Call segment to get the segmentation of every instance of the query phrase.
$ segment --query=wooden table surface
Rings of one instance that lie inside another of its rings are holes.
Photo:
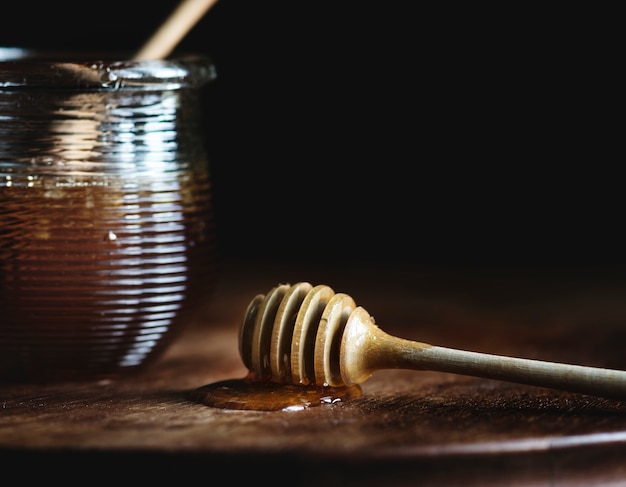
[[[294,411],[256,411],[213,408],[192,400],[192,392],[203,385],[246,376],[238,351],[238,329],[249,300],[277,284],[301,281],[330,285],[335,291],[348,293],[375,317],[378,325],[392,335],[448,347],[538,359],[626,369],[623,340],[626,336],[626,283],[616,277],[587,272],[489,272],[409,270],[336,266],[329,268],[227,262],[222,265],[217,288],[188,329],[157,363],[135,376],[109,381],[36,385],[0,385],[0,455],[3,470],[29,464],[29,475],[65,478],[79,466],[87,468],[96,479],[117,478],[133,466],[145,480],[173,475],[180,479],[215,481],[224,476],[232,480],[251,476],[291,485],[522,485],[596,485],[626,481],[626,405],[616,401],[522,385],[444,373],[397,370],[376,371],[361,387],[361,397]],[[45,461],[45,471],[35,467]]]

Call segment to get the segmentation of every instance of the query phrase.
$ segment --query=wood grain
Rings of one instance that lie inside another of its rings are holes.
[[[611,482],[626,478],[626,405],[621,402],[503,382],[434,372],[381,370],[363,384],[361,398],[295,411],[233,411],[213,408],[191,401],[192,390],[212,382],[243,377],[247,372],[238,354],[238,328],[251,297],[281,282],[314,281],[327,283],[350,294],[375,317],[379,326],[398,336],[463,349],[626,369],[623,345],[626,332],[626,305],[622,305],[622,282],[597,276],[573,280],[570,275],[520,275],[494,276],[424,272],[408,274],[388,269],[309,269],[256,264],[225,263],[217,290],[182,337],[158,362],[135,376],[110,381],[50,384],[0,384],[0,457],[7,468],[19,461],[50,463],[67,475],[78,463],[95,469],[104,464],[135,466],[145,479],[175,472],[237,471],[242,464],[261,475],[285,475],[285,464],[303,472],[292,485],[402,485],[422,481],[439,485],[572,485]]]

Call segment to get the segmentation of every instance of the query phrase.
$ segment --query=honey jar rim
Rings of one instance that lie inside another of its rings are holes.
[[[216,76],[215,66],[208,55],[195,53],[177,53],[165,59],[155,60],[132,60],[132,53],[120,52],[74,52],[52,51],[13,47],[0,47],[0,89],[47,89],[118,90],[175,89],[199,87],[213,80]]]

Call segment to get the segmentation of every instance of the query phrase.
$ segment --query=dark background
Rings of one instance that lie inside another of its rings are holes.
[[[623,267],[623,121],[617,75],[623,57],[610,19],[617,13],[508,7],[504,9],[444,4],[437,7],[414,2],[317,2],[261,0],[220,0],[180,44],[179,50],[210,54],[219,77],[205,89],[206,139],[212,167],[220,255],[225,258],[349,264],[372,263],[399,267],[548,268],[579,267],[608,269],[619,273]],[[0,45],[93,50],[133,50],[139,47],[175,7],[176,1],[58,2],[10,2],[0,13]]]

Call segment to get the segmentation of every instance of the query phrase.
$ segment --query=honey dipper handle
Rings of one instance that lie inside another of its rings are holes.
[[[394,368],[446,372],[544,387],[614,399],[626,400],[626,371],[502,356],[447,348],[403,339],[391,336],[377,327],[363,308],[357,308],[347,323],[342,340],[340,363],[342,376],[347,385],[363,382],[375,370]]]
[[[196,24],[202,17],[218,0],[182,0],[176,8],[144,45],[140,49],[134,56],[134,60],[165,59],[175,48],[183,38]]]
[[[519,383],[568,391],[615,399],[626,399],[626,372],[624,371],[527,359],[486,354],[433,346],[429,348],[421,348],[406,357],[412,364],[422,368],[444,372],[448,372]]]

